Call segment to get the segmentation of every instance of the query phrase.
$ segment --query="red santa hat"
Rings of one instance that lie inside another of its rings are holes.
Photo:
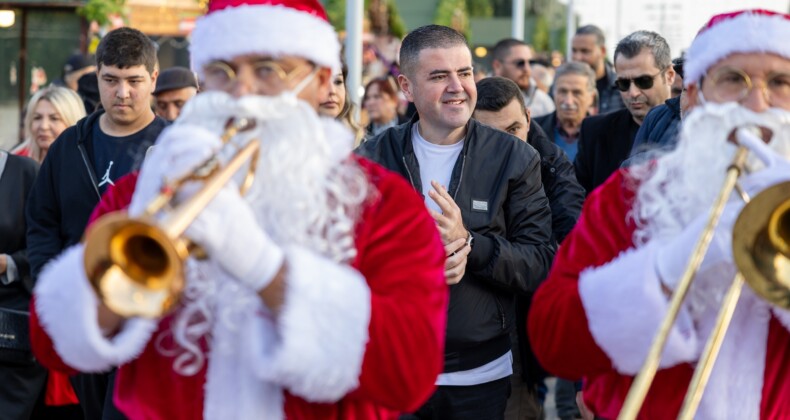
[[[718,15],[713,17],[699,32],[688,51],[684,65],[684,84],[697,83],[710,67],[722,59],[734,53],[772,53],[790,59],[790,15],[761,9],[753,9]]]
[[[191,36],[190,48],[192,68],[200,74],[204,65],[214,60],[222,59],[227,60],[240,55],[259,54],[276,57],[288,55],[305,58],[321,66],[340,69],[340,45],[334,29],[330,24],[323,8],[316,0],[210,0],[208,9],[208,13],[197,21]]]

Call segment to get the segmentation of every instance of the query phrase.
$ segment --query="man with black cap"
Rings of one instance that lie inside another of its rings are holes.
[[[73,91],[77,91],[78,87],[78,81],[83,75],[97,71],[96,70],[95,62],[93,58],[79,53],[71,55],[64,65],[61,79],[54,81],[53,83],[59,86],[63,86],[73,90]]]
[[[153,93],[154,99],[154,109],[156,114],[160,117],[171,122],[175,120],[179,115],[182,108],[186,102],[197,94],[198,88],[198,83],[194,73],[188,69],[183,67],[172,67],[161,72],[157,81],[157,85]]]

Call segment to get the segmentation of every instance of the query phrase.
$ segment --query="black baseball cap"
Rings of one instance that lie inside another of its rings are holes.
[[[78,53],[70,56],[66,62],[63,67],[63,76],[67,75],[71,73],[85,68],[91,66],[95,66],[95,61],[93,57],[83,55]]]
[[[198,83],[194,73],[190,70],[184,67],[171,67],[161,72],[157,78],[156,87],[153,93],[155,95],[160,93],[166,91],[190,87],[198,88]]]

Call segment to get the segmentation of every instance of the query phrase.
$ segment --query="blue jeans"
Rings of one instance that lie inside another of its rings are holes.
[[[401,416],[400,420],[504,420],[505,409],[511,392],[510,376],[483,384],[468,386],[439,386],[437,390],[423,406],[414,414]]]

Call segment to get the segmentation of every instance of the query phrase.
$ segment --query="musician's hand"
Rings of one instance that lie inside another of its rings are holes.
[[[436,181],[432,181],[431,184],[434,190],[429,191],[429,197],[442,209],[442,214],[429,209],[429,212],[437,223],[441,236],[442,240],[445,245],[459,239],[467,239],[468,233],[464,227],[460,209],[444,187]]]
[[[739,179],[739,183],[744,190],[752,197],[758,194],[763,190],[778,183],[790,180],[790,162],[787,158],[780,155],[772,149],[758,137],[749,132],[744,133],[739,131],[737,136],[740,144],[748,148],[765,166],[764,168],[757,170],[753,173],[744,175]]]
[[[210,259],[218,262],[224,270],[256,292],[267,286],[281,270],[284,260],[284,253],[260,226],[249,204],[239,195],[238,188],[235,183],[229,182],[200,214],[187,230],[186,236],[205,249]]]
[[[447,285],[453,285],[459,283],[465,273],[468,254],[470,253],[471,249],[466,243],[465,237],[454,241],[446,245],[445,249],[447,257],[445,264],[445,274]]]
[[[128,211],[132,217],[140,214],[166,183],[182,177],[192,172],[203,162],[219,150],[222,144],[219,136],[202,127],[191,125],[174,125],[165,130],[143,163],[133,198]]]

